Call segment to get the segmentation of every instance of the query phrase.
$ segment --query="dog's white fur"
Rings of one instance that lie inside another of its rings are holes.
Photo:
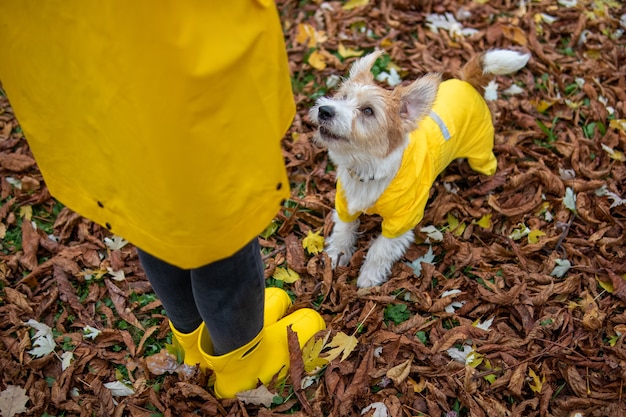
[[[397,87],[392,92],[375,85],[370,69],[382,52],[377,51],[357,61],[351,68],[349,78],[344,81],[335,96],[320,98],[310,112],[310,118],[319,128],[315,138],[316,142],[327,147],[330,157],[337,167],[337,175],[341,180],[350,213],[363,212],[376,202],[398,172],[410,133],[424,116],[428,114],[436,97],[440,79],[439,75],[429,74],[404,87]],[[381,235],[374,240],[369,249],[357,280],[357,287],[378,286],[387,280],[393,264],[401,258],[414,240],[414,232],[411,230],[395,238],[387,238]],[[484,87],[494,74],[506,74],[514,72],[526,65],[530,55],[508,50],[492,50],[478,56],[461,70],[461,77],[477,88]],[[334,229],[328,241],[326,251],[332,262],[332,267],[347,265],[355,251],[358,234],[359,220],[344,223],[334,211]]]

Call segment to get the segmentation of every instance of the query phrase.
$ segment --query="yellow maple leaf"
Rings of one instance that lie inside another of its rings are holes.
[[[324,339],[319,339],[311,338],[305,345],[302,350],[304,366],[305,371],[308,373],[314,372],[317,369],[325,367],[329,362],[328,360],[319,356],[324,346]]]
[[[460,222],[455,216],[449,213],[448,212],[447,218],[449,229],[456,236],[461,236],[465,230],[466,226],[465,222]]]
[[[318,70],[322,70],[326,68],[327,64],[326,61],[326,57],[318,51],[316,50],[309,55],[307,62],[314,68]]]
[[[367,5],[369,2],[369,0],[349,0],[341,7],[345,10],[350,10],[359,7]]]
[[[359,57],[363,55],[364,51],[355,49],[347,48],[341,43],[339,43],[338,50],[339,55],[343,58],[355,57]]]
[[[302,241],[303,248],[306,249],[309,254],[318,254],[322,252],[324,248],[324,237],[320,235],[321,231],[313,233],[310,229],[305,237]]]
[[[282,281],[288,283],[292,283],[297,281],[301,278],[298,273],[289,268],[278,267],[272,276],[274,279]]]
[[[626,132],[626,119],[614,119],[609,122],[609,127],[615,129],[617,129],[623,132]]]
[[[538,242],[540,237],[546,235],[546,233],[538,229],[536,229],[531,231],[528,235],[527,239],[530,244],[534,244]]]
[[[491,219],[492,215],[491,213],[483,216],[475,223],[482,228],[486,229],[490,227],[491,227]]]
[[[342,332],[338,332],[332,340],[326,347],[333,348],[325,353],[324,359],[328,360],[329,362],[333,360],[343,353],[342,357],[340,361],[345,360],[358,344],[358,339],[354,336],[349,336]]]
[[[299,23],[296,32],[295,41],[300,44],[306,45],[310,48],[314,47],[318,44],[325,42],[328,39],[324,31],[317,31],[312,25],[304,23]]]
[[[531,101],[531,102],[534,106],[538,112],[543,113],[553,105],[557,102],[554,100],[549,101],[545,100],[541,100],[539,101]]]
[[[540,393],[541,393],[543,385],[546,381],[546,379],[545,375],[541,378],[536,374],[532,368],[528,368],[528,374],[531,378],[533,382],[529,382],[529,386],[533,392]]]
[[[26,206],[21,206],[19,210],[19,215],[20,217],[26,219],[24,220],[30,221],[32,218],[32,206],[30,205],[24,205]]]

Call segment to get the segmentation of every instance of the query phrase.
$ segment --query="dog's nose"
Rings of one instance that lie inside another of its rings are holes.
[[[324,105],[319,107],[318,115],[321,120],[327,120],[332,118],[335,114],[334,108],[331,106]]]

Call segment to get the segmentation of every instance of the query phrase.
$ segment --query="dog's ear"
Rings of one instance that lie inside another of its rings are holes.
[[[399,96],[400,104],[399,108],[400,112],[400,117],[408,122],[415,123],[428,114],[436,98],[441,78],[441,74],[427,74],[407,86],[398,86],[393,92]]]
[[[383,50],[377,50],[354,62],[350,70],[349,78],[354,81],[364,83],[372,83],[374,79],[372,74],[371,69],[377,58],[383,54]]]

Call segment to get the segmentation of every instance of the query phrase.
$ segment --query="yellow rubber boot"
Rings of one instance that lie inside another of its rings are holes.
[[[207,365],[198,347],[200,339],[205,350],[213,349],[210,338],[203,323],[191,333],[182,333],[175,329],[170,321],[170,327],[175,338],[184,353],[184,363],[191,366],[199,365],[201,369],[206,370]],[[277,322],[286,312],[292,304],[290,297],[285,291],[279,288],[271,287],[265,288],[265,297],[264,320],[266,326]]]
[[[245,345],[227,354],[219,356],[213,356],[205,351],[200,351],[209,368],[213,370],[215,377],[214,391],[218,398],[234,398],[236,393],[256,388],[258,379],[265,384],[269,383],[277,373],[279,381],[283,380],[288,372],[290,361],[287,337],[287,327],[291,325],[293,331],[297,333],[301,349],[306,342],[318,332],[326,327],[323,319],[315,310],[304,308],[294,312],[275,323],[267,326],[251,341]]]

